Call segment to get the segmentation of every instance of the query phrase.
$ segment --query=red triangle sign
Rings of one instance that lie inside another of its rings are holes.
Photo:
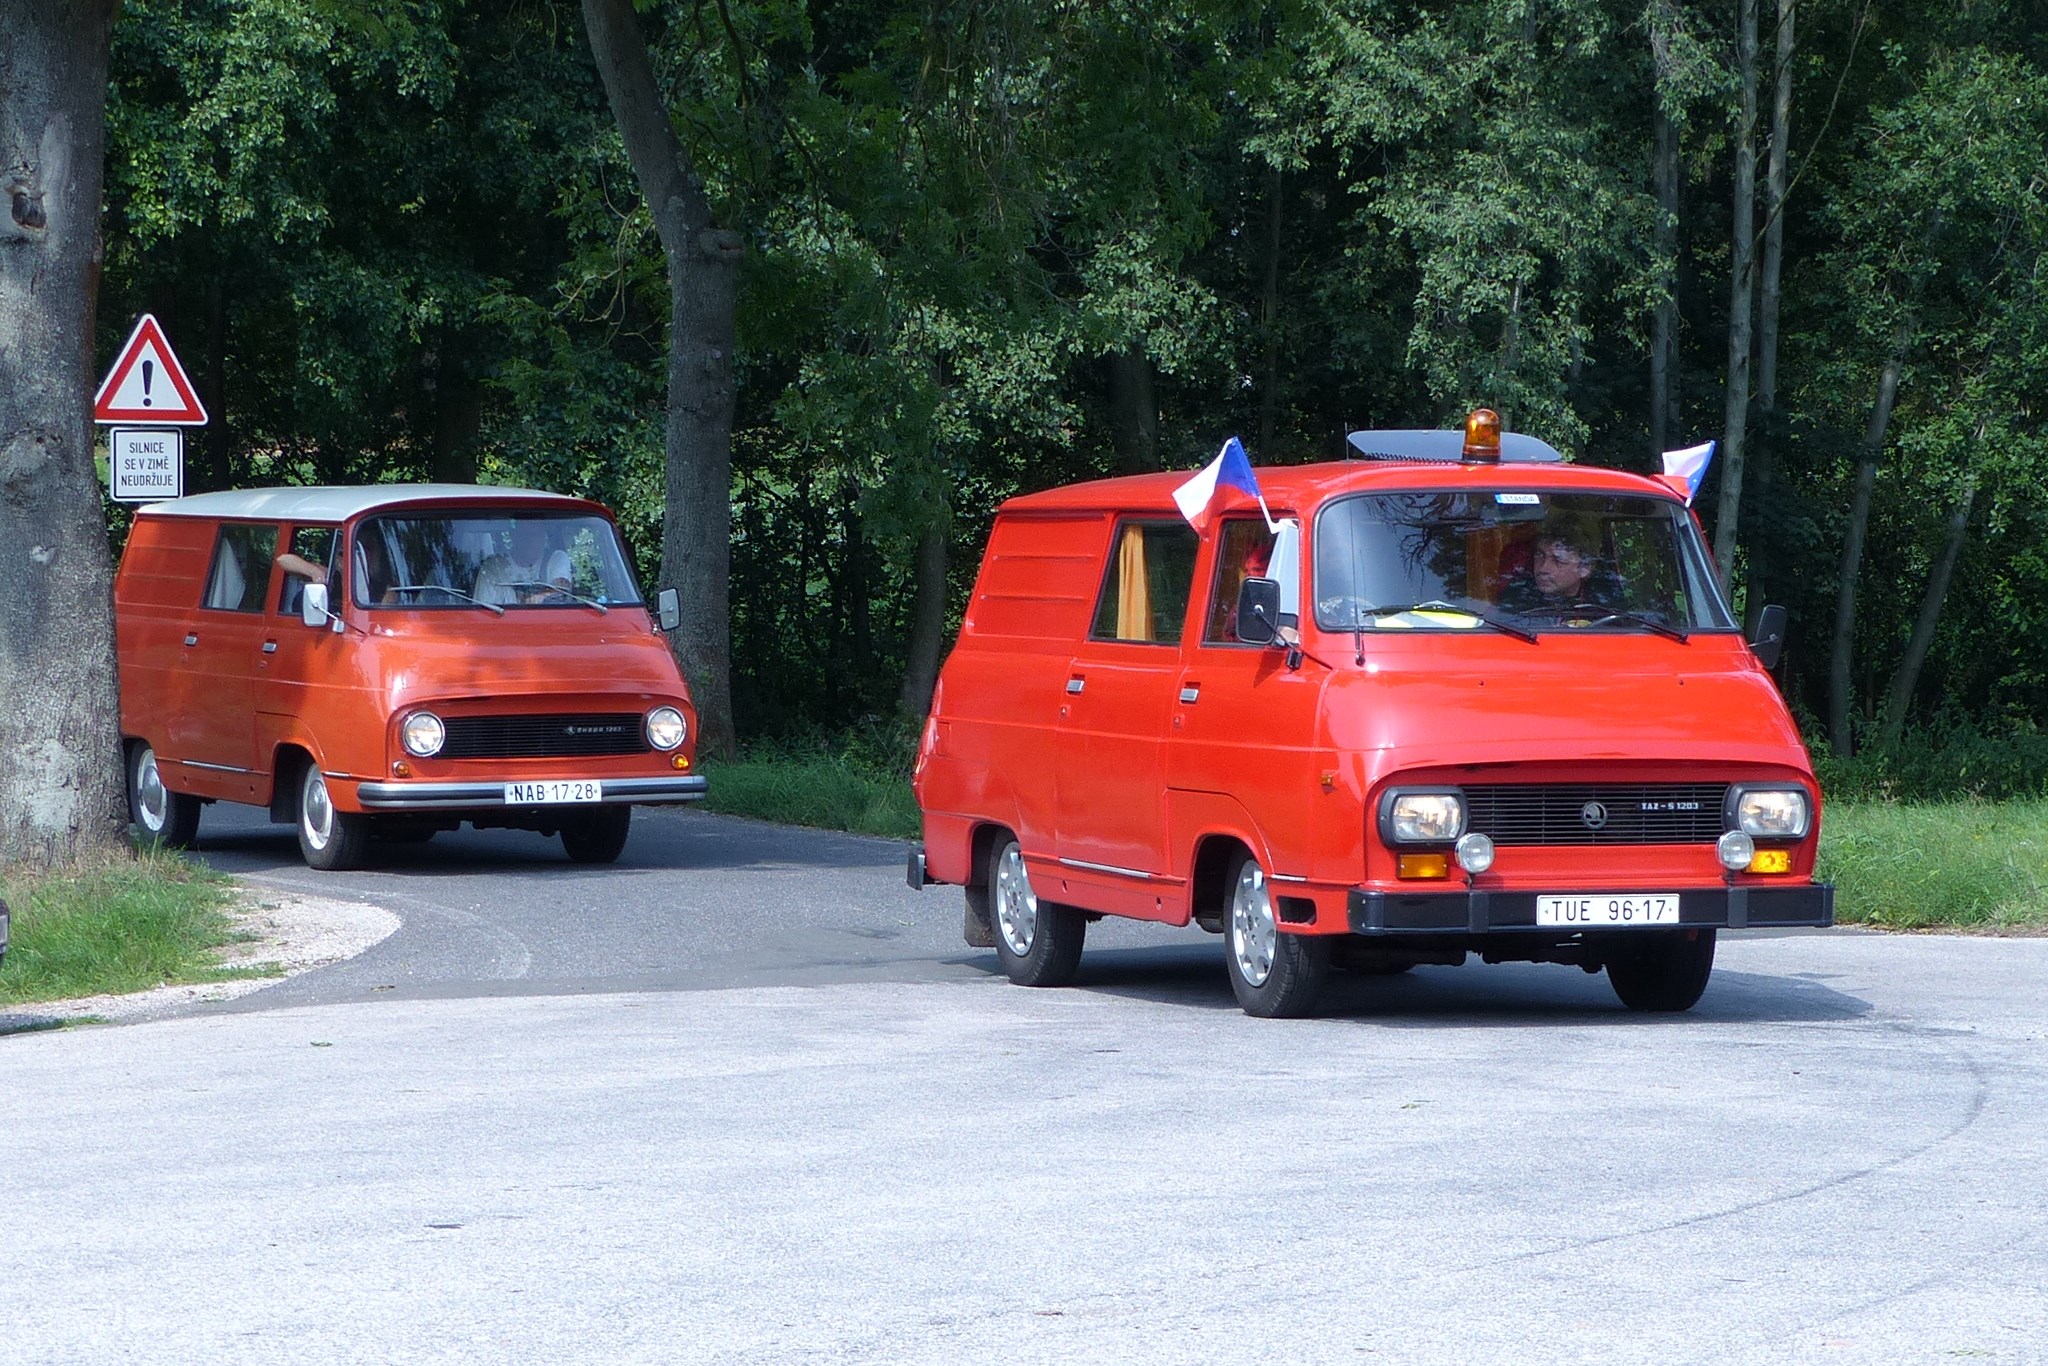
[[[153,315],[144,314],[120,352],[95,397],[94,420],[98,423],[139,423],[157,425],[203,425],[209,420],[202,403]]]

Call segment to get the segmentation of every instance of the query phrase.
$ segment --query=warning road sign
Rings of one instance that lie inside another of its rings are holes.
[[[98,423],[146,423],[164,425],[203,425],[209,420],[197,394],[153,315],[144,314],[120,352],[95,397],[94,421]]]

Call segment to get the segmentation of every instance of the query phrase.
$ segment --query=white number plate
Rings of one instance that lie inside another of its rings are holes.
[[[571,803],[593,803],[603,801],[602,782],[595,780],[551,781],[504,783],[504,800],[507,805],[556,804]]]
[[[1679,897],[1673,894],[1617,893],[1539,896],[1536,905],[1536,925],[1544,927],[1583,928],[1670,925],[1679,924]]]

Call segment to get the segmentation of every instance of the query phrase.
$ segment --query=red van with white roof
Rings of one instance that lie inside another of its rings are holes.
[[[1640,1010],[1688,1010],[1706,988],[1720,928],[1831,925],[1833,888],[1812,881],[1821,797],[1801,738],[1767,670],[1776,660],[1784,613],[1766,608],[1753,643],[1733,620],[1684,497],[1666,480],[1566,463],[1542,441],[1489,427],[1483,410],[1466,431],[1355,432],[1349,461],[1256,471],[1262,504],[1225,486],[1199,532],[1175,504],[1181,473],[1110,479],[1010,499],[999,510],[958,642],[942,672],[914,772],[925,838],[911,858],[910,881],[964,886],[968,943],[993,948],[1013,981],[1046,986],[1073,979],[1089,921],[1113,914],[1222,932],[1234,994],[1253,1015],[1308,1014],[1331,964],[1378,972],[1480,957],[1604,968],[1623,1003]]]
[[[464,822],[558,834],[573,861],[611,863],[624,847],[633,805],[697,801],[707,786],[695,769],[695,715],[688,691],[636,585],[610,513],[598,503],[533,490],[459,485],[266,488],[196,495],[137,508],[115,584],[120,702],[132,817],[145,836],[180,845],[193,839],[202,804],[222,800],[268,807],[274,820],[295,823],[307,863],[328,870],[360,863],[371,837],[414,842]],[[671,589],[659,601],[662,626],[673,629],[678,605]]]

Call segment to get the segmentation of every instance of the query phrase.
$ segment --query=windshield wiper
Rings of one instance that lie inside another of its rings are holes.
[[[608,614],[609,608],[605,603],[584,596],[570,589],[554,583],[522,581],[512,581],[501,585],[515,591],[531,591],[557,595],[571,599],[577,603],[595,608],[601,614]]]
[[[497,615],[504,615],[504,608],[496,604],[483,601],[461,590],[449,586],[436,584],[403,584],[392,586],[387,592],[392,594],[405,593],[438,592],[460,599],[470,604],[490,611]]]
[[[1494,629],[1532,644],[1540,643],[1536,634],[1486,613],[1440,600],[1429,600],[1411,604],[1359,608],[1358,619],[1370,616],[1374,618],[1411,612],[1447,612],[1472,618]]]
[[[1610,613],[1607,620],[1642,626],[1658,634],[1682,643],[1689,640],[1689,632],[1663,620],[1631,611],[1624,610]]]

